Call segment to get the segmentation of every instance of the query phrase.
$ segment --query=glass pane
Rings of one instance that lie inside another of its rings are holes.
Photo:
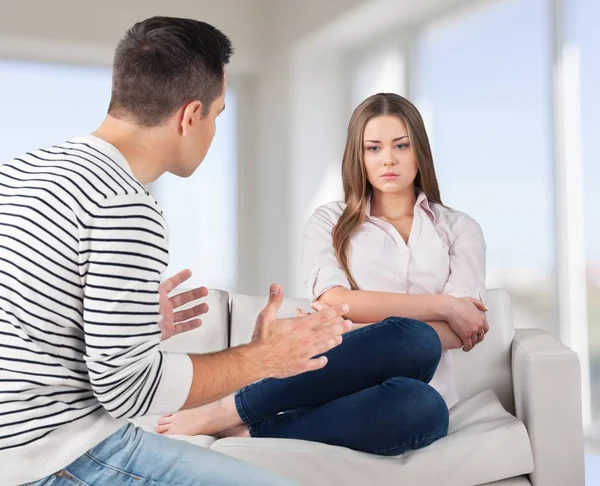
[[[558,334],[558,319],[555,268],[552,135],[551,50],[548,2],[544,0],[507,0],[486,3],[460,16],[432,26],[418,39],[415,87],[416,101],[425,118],[430,136],[443,200],[449,206],[469,214],[481,224],[487,241],[488,288],[501,287],[508,290],[513,300],[516,327],[544,327]]]
[[[590,370],[592,405],[592,418],[600,422],[600,215],[600,150],[597,141],[600,124],[600,60],[597,55],[600,50],[600,31],[597,26],[600,18],[600,4],[595,0],[574,0],[571,4],[576,15],[577,35],[580,46],[582,127],[582,153],[584,169],[584,191],[587,270]]]
[[[0,131],[2,138],[0,145],[0,161],[5,162],[25,152],[59,143],[90,132],[97,128],[105,117],[109,102],[111,89],[111,68],[22,61],[0,60],[0,105],[2,109],[0,120]]]

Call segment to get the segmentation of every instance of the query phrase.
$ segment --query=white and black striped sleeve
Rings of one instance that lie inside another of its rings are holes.
[[[150,414],[168,413],[179,409],[186,400],[192,380],[192,367],[189,355],[165,353],[159,348],[160,338],[158,293],[161,275],[168,263],[168,251],[163,217],[151,197],[143,194],[110,197],[93,210],[94,214],[82,221],[79,253],[80,271],[84,290],[83,319],[86,352],[85,358],[94,394],[105,409],[116,418],[128,418]]]

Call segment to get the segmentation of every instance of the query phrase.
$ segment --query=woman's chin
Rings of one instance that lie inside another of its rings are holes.
[[[390,182],[381,183],[373,187],[379,192],[389,194],[402,193],[412,189],[412,185],[408,185],[400,181],[388,181]]]

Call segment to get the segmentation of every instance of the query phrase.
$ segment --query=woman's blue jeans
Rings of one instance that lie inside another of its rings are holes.
[[[326,353],[329,362],[323,369],[284,379],[266,379],[243,388],[235,396],[236,407],[242,420],[249,425],[250,434],[254,437],[289,438],[320,442],[380,455],[399,455],[410,449],[421,448],[446,435],[448,431],[448,409],[441,395],[428,384],[435,372],[442,352],[440,339],[432,327],[422,322],[411,319],[392,317],[381,322],[346,333],[342,344]]]

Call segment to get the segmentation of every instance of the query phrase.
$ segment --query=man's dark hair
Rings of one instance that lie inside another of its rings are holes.
[[[131,119],[141,125],[151,127],[160,125],[182,105],[193,100],[199,100],[202,104],[202,117],[207,115],[214,100],[223,92],[224,66],[228,63],[233,50],[230,40],[216,28],[204,22],[188,19],[165,17],[153,17],[136,24],[128,31],[116,48],[113,65],[112,94],[108,112],[115,117]]]

